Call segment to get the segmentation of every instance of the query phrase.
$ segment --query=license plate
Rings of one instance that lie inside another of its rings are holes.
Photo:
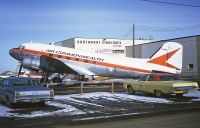
[[[180,93],[184,93],[184,91],[175,91],[175,93],[179,94]]]

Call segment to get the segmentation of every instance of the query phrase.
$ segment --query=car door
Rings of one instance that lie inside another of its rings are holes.
[[[150,75],[144,75],[142,79],[140,79],[138,89],[139,90],[143,92],[147,91],[146,90],[147,81],[149,76]]]
[[[145,92],[152,93],[153,77],[152,75],[148,75],[148,77],[147,77],[145,82],[143,83],[142,90]]]

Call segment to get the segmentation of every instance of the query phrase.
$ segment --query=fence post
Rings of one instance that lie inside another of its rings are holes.
[[[81,82],[81,95],[83,95],[83,82]]]
[[[111,87],[112,85],[111,89],[112,95],[114,92],[114,82],[112,80],[111,85],[112,83]]]

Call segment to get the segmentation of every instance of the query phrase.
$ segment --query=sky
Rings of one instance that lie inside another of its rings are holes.
[[[143,0],[0,0],[0,62],[0,72],[7,70],[15,71],[18,62],[9,55],[9,51],[11,48],[18,47],[20,44],[30,42],[37,42],[47,43],[54,42],[75,37],[94,38],[109,38],[132,39],[132,30],[133,22],[135,25],[135,37],[140,38],[149,39],[151,36],[155,40],[169,39],[174,38],[195,35],[200,35],[200,18],[199,14],[200,10],[200,0],[168,0],[167,2],[182,4],[184,5],[178,5],[159,3]],[[153,0],[161,2],[165,0]],[[185,4],[195,6],[184,6]],[[170,31],[175,29],[178,31]]]

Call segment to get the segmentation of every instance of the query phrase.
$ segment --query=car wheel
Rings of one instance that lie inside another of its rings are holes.
[[[46,106],[45,101],[41,101],[37,103],[41,106],[45,106],[45,104]]]
[[[135,93],[134,89],[130,86],[128,86],[127,90],[128,88],[128,93],[132,95],[136,94]]]
[[[7,107],[12,107],[12,103],[10,101],[8,97],[7,96],[5,102]]]
[[[158,98],[163,97],[163,95],[162,91],[158,90],[155,90],[154,93],[155,98],[156,97],[160,97]]]

